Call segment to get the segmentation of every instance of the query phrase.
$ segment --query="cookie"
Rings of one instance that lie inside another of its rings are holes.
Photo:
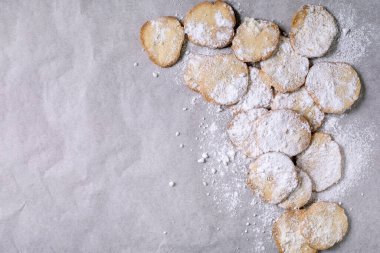
[[[289,38],[281,37],[279,47],[275,54],[270,58],[260,63],[264,79],[273,86],[276,91],[281,93],[290,92],[294,91],[298,89],[304,84],[309,68],[309,60],[305,57],[298,54],[294,51],[290,44]]]
[[[244,150],[245,144],[250,141],[246,141],[254,130],[254,122],[262,115],[269,111],[263,108],[258,109],[254,109],[247,111],[242,111],[234,115],[232,119],[228,124],[227,129],[227,133],[232,144],[239,150]],[[253,141],[255,141],[254,139],[253,137]]]
[[[349,227],[348,220],[344,209],[335,203],[327,202],[318,202],[313,204],[309,207],[305,213],[304,218],[301,224],[301,233],[306,240],[309,245],[314,249],[323,250],[330,248],[343,239],[347,232]]]
[[[242,61],[247,62],[256,62],[268,59],[274,52],[277,48],[279,42],[280,36],[280,30],[278,26],[274,23],[269,21],[260,20],[256,20],[252,18],[245,18],[243,23],[238,27],[236,34],[232,42],[232,48],[237,58]]]
[[[307,77],[305,85],[307,90],[316,103],[320,106],[322,111],[326,113],[334,113],[339,114],[344,112],[350,108],[359,97],[361,88],[361,83],[357,72],[349,64],[343,63],[320,62],[313,65]]]
[[[332,140],[330,135],[320,132],[316,132],[312,137],[311,143],[309,147],[302,153],[297,156],[297,160],[296,162],[298,167],[308,173],[313,182],[313,190],[319,192],[324,190],[328,188],[337,182],[338,182],[341,177],[342,173],[342,157],[339,146],[336,142]]]
[[[268,153],[259,156],[249,167],[249,171],[247,183],[250,188],[256,193],[266,202],[273,204],[278,204],[288,197],[296,188],[298,184],[298,179],[296,169],[291,159],[282,153],[274,152]]]
[[[323,6],[315,5],[305,5],[299,9],[294,16],[292,21],[290,33],[290,41],[293,48],[296,52],[308,58],[319,57],[323,56],[330,48],[338,32],[338,28],[334,18]]]
[[[259,74],[260,70],[254,67],[249,67],[250,77],[250,84],[248,90],[246,94],[233,109],[236,111],[247,111],[254,108],[269,108],[271,102],[273,98],[273,91],[270,85],[264,82]]]
[[[311,137],[311,132],[309,124],[306,119],[305,119],[297,113],[290,110],[273,110],[264,115],[257,120],[257,125],[255,135],[259,147],[264,153],[269,151],[281,152],[289,156],[294,156],[300,153],[308,147]]]
[[[240,61],[232,54],[222,54],[213,56],[197,55],[195,56],[191,55],[185,70],[184,78],[187,85],[194,90],[198,91],[207,101],[222,105],[231,105],[236,104],[247,91],[248,85],[248,68],[246,64]]]
[[[277,248],[279,253],[316,253],[317,251],[309,246],[304,238],[301,233],[300,226],[302,222],[305,210],[288,210],[283,213],[275,222],[273,225],[272,236],[276,243]]]
[[[233,38],[236,21],[234,12],[231,6],[222,1],[218,1],[214,2],[202,2],[191,9],[187,14],[184,20],[184,24],[185,32],[188,36],[189,41],[197,45],[212,48],[223,48],[230,44]]]
[[[201,77],[205,76],[207,71],[202,67],[205,65],[206,60],[209,56],[202,55],[190,54],[187,60],[185,69],[184,74],[184,81],[187,86],[191,89],[196,92],[200,92],[200,83],[202,78]]]
[[[180,56],[181,51],[185,36],[184,35],[184,30],[180,22],[174,17],[160,17],[159,19],[147,21],[141,28],[140,33],[140,37],[141,43],[145,51],[148,55],[151,61],[157,65],[163,67],[169,67],[175,64],[178,60]]]
[[[312,182],[310,178],[305,172],[301,171],[299,171],[299,184],[297,188],[293,191],[287,199],[279,204],[280,207],[286,209],[298,209],[302,207],[308,203],[311,197],[312,193]]]
[[[273,100],[271,104],[271,109],[277,110],[280,109],[289,109],[297,112],[307,119],[311,127],[312,131],[316,131],[321,125],[323,121],[324,117],[324,113],[320,110],[319,106],[315,104],[315,103],[304,87],[303,87],[297,91],[290,93],[277,93]]]

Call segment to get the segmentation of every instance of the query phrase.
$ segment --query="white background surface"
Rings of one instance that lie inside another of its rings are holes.
[[[193,94],[186,87],[175,84],[176,71],[162,70],[150,63],[139,44],[139,29],[145,20],[164,15],[185,14],[197,1],[137,0],[111,1],[34,1],[0,1],[0,10],[0,252],[234,252],[238,246],[240,252],[252,252],[256,239],[241,235],[245,222],[244,217],[251,214],[249,203],[251,195],[247,190],[247,204],[234,216],[217,209],[214,202],[205,195],[196,155],[187,149],[179,150],[175,132],[181,130],[181,142],[195,149],[198,145],[194,139],[198,121],[206,107],[202,104],[188,114],[181,111]],[[378,252],[380,232],[379,210],[380,206],[379,169],[380,159],[378,155],[368,177],[359,183],[356,189],[342,199],[344,206],[354,208],[349,213],[351,228],[346,240],[330,252]],[[380,125],[379,109],[380,85],[378,80],[379,66],[379,0],[356,1],[341,1],[351,3],[359,15],[358,22],[372,24],[376,27],[374,41],[368,49],[368,54],[355,64],[365,87],[365,97],[344,121],[356,119],[366,124]],[[306,1],[257,0],[250,3],[241,0],[241,9],[257,18],[275,19],[287,32],[293,12]],[[262,234],[267,252],[277,252],[269,234]],[[308,1],[329,7],[333,1]],[[171,179],[178,183],[174,188],[167,187]],[[153,78],[152,71],[160,71],[160,78]],[[375,152],[379,153],[379,145],[376,141]],[[133,67],[134,62],[140,63],[137,68]]]

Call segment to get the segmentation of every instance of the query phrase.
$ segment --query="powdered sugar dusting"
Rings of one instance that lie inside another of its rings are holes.
[[[262,108],[258,109],[253,109],[249,111],[245,112],[241,112],[235,115],[233,119],[229,122],[228,126],[227,133],[231,142],[235,145],[237,149],[244,149],[244,145],[246,141],[250,136],[253,131],[254,125],[255,120],[259,118],[259,117],[268,111],[265,109]]]
[[[247,77],[245,73],[241,73],[240,75],[236,76],[232,76],[227,80],[225,80],[218,82],[213,90],[210,94],[210,97],[216,101],[221,104],[230,104],[235,102],[239,100],[239,99],[246,91],[248,84],[248,82]]]
[[[225,47],[231,40],[234,34],[235,19],[233,10],[229,5],[223,2],[218,2],[214,3],[204,2],[194,7],[187,15],[184,21],[185,32],[188,36],[190,41],[199,45],[214,48],[218,48]]]
[[[259,69],[254,67],[250,67],[250,77],[251,83],[247,93],[239,102],[233,109],[237,111],[247,111],[254,108],[269,108],[270,104],[273,97],[273,93],[272,89],[269,84],[264,83],[262,79],[259,74]]]
[[[231,110],[218,111],[219,107],[212,104],[205,104],[202,100],[196,99],[195,107],[207,107],[207,120],[208,127],[201,127],[198,134],[199,148],[200,152],[208,152],[210,157],[202,169],[202,181],[208,183],[206,192],[216,205],[219,212],[232,217],[240,217],[249,210],[247,218],[251,225],[247,230],[249,238],[254,241],[254,252],[265,252],[264,242],[271,241],[271,230],[273,221],[280,213],[281,209],[272,205],[265,204],[247,188],[246,184],[248,167],[252,160],[240,152],[236,152],[228,137],[226,129],[228,124],[232,117]],[[245,234],[243,230],[241,235]]]
[[[275,110],[261,117],[258,121],[256,129],[256,139],[259,147],[264,153],[273,151],[285,153],[290,156],[296,155],[306,149],[310,142],[311,131],[309,124],[296,113],[290,110]]]
[[[377,137],[376,125],[372,123],[368,124],[357,120],[350,120],[349,124],[342,124],[344,116],[335,116],[329,115],[325,121],[321,131],[331,134],[333,138],[340,146],[345,159],[343,176],[339,183],[325,191],[318,194],[319,199],[335,201],[340,201],[345,196],[351,192],[360,181],[367,177],[374,165],[373,163],[373,159],[376,154],[373,148],[374,143]]]
[[[293,48],[299,53],[307,57],[319,57],[326,53],[330,47],[334,39],[338,32],[338,29],[335,21],[333,17],[323,6],[313,5],[304,5],[296,15],[290,34]]]
[[[297,156],[297,166],[301,169],[307,172],[313,181],[314,182],[313,189],[318,192],[322,191],[326,189],[335,183],[337,183],[341,177],[342,173],[342,159],[340,149],[338,144],[332,140],[328,134],[318,132],[313,135],[312,140],[310,145],[304,152]]]
[[[341,113],[350,108],[354,102],[358,99],[360,93],[361,85],[359,78],[355,70],[349,65],[345,63],[337,63],[321,62],[315,64],[310,70],[306,80],[306,88],[314,99],[321,107],[323,112],[330,113]]]
[[[297,172],[291,159],[287,156],[281,153],[277,153],[273,152],[264,154],[258,157],[255,162],[250,165],[250,169],[248,177],[248,184],[264,201],[272,204],[276,204],[281,202],[295,190],[298,184]]]
[[[221,27],[226,27],[232,29],[233,29],[234,25],[234,24],[231,20],[224,18],[224,17],[220,11],[217,11],[215,14],[215,20],[217,25]]]
[[[359,19],[358,11],[353,7],[351,3],[347,3],[339,1],[333,1],[332,5],[332,9],[337,10],[334,14],[339,24],[340,30],[341,32],[339,37],[332,49],[325,57],[317,59],[315,61],[332,61],[345,62],[353,64],[361,62],[364,57],[368,55],[368,49],[375,39],[376,34],[374,25],[368,22],[360,24]]]
[[[293,50],[291,46],[288,38],[281,37],[281,39],[278,51],[270,58],[260,63],[262,70],[271,78],[272,84],[271,84],[277,91],[282,92],[288,92],[296,90],[304,84],[309,68],[309,62],[307,58],[302,56],[298,54]]]

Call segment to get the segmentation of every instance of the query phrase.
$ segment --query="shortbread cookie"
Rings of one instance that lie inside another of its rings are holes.
[[[203,68],[207,61],[206,59],[210,56],[190,54],[188,58],[185,69],[184,74],[184,79],[185,83],[188,87],[194,91],[199,92],[200,92],[200,83],[203,76],[206,75],[207,71]]]
[[[305,57],[298,54],[293,50],[291,46],[288,38],[281,37],[280,44],[278,49],[274,55],[270,58],[266,60],[261,62],[261,68],[266,75],[263,75],[263,78],[267,79],[270,84],[274,87],[276,91],[284,93],[285,92],[290,92],[294,91],[298,89],[304,84],[306,76],[308,72],[309,68],[309,60]]]
[[[250,18],[245,18],[243,23],[238,27],[236,34],[232,42],[232,48],[237,58],[242,61],[247,62],[256,62],[268,59],[273,53],[277,48],[279,42],[280,36],[280,30],[278,26],[274,23],[269,21],[257,20]]]
[[[252,109],[248,111],[242,111],[236,114],[228,124],[227,129],[227,133],[231,142],[237,149],[241,150],[245,148],[244,144],[250,141],[246,141],[254,130],[254,123],[259,117],[268,112],[268,110],[263,108],[258,109]],[[254,137],[253,140],[255,142]]]
[[[143,47],[147,53],[151,61],[157,65],[163,67],[169,67],[175,64],[178,60],[180,56],[181,51],[184,40],[184,30],[180,22],[174,17],[161,17],[156,20],[147,21],[141,28],[140,35],[140,39]]]
[[[319,104],[322,110],[326,113],[342,113],[351,107],[359,97],[361,88],[361,83],[357,72],[348,64],[344,63],[340,63],[320,62],[322,63],[317,63],[311,68],[306,80],[306,84],[305,85],[307,90],[317,104]]]
[[[317,251],[309,246],[304,238],[301,233],[301,228],[300,226],[302,222],[305,210],[290,210],[284,212],[276,221],[273,226],[272,235],[276,243],[277,248],[279,253],[316,253]]]
[[[247,183],[250,188],[255,192],[266,202],[274,204],[279,203],[289,196],[296,188],[298,184],[297,172],[291,159],[282,153],[273,152],[267,153],[260,156],[250,165]]]
[[[290,39],[292,46],[297,53],[310,58],[323,56],[328,50],[333,42],[338,32],[338,28],[334,18],[323,6],[315,5],[305,5],[299,9],[293,18],[290,33]]]
[[[301,169],[307,172],[313,182],[313,190],[319,192],[324,190],[333,185],[334,183],[338,182],[341,177],[342,171],[342,158],[339,146],[336,142],[332,140],[330,135],[324,133],[316,132],[312,137],[311,143],[309,147],[302,153],[297,156],[297,166]]]
[[[272,89],[270,85],[264,82],[259,74],[260,70],[254,67],[250,67],[250,81],[251,81],[246,94],[239,102],[234,108],[235,111],[247,111],[254,108],[269,108],[271,102],[273,97],[273,93]]]
[[[344,209],[335,203],[327,202],[317,202],[310,206],[305,213],[304,218],[301,224],[301,233],[311,247],[315,249],[321,250],[325,250],[331,247],[342,240],[346,234],[349,226],[347,217]]]
[[[198,56],[190,56],[190,59],[186,68],[184,78],[187,85],[193,89],[200,92],[200,94],[204,96],[207,101],[222,105],[231,105],[237,103],[246,92],[248,87],[248,68],[246,64],[240,61],[232,54],[208,56],[196,55]]]
[[[222,1],[218,1],[214,2],[202,2],[191,9],[187,14],[184,20],[185,33],[188,35],[188,38],[191,42],[200,46],[205,46],[211,48],[222,48],[228,45],[232,41],[234,34],[234,27],[236,23],[235,15],[233,9],[226,3]]]
[[[272,110],[272,111],[264,115],[258,119],[255,135],[259,147],[264,153],[272,151],[281,152],[290,156],[294,156],[306,149],[310,143],[311,133],[310,126],[306,119],[305,119],[297,113],[290,110]]]
[[[286,209],[298,209],[302,207],[307,204],[311,197],[312,193],[312,182],[310,178],[305,172],[301,171],[299,171],[299,184],[297,188],[291,193],[287,199],[279,204],[280,207]]]
[[[315,104],[315,103],[304,87],[303,87],[297,91],[290,93],[277,93],[271,104],[271,109],[289,109],[297,112],[307,119],[313,131],[317,130],[321,125],[324,118],[324,113],[320,110],[319,106]]]

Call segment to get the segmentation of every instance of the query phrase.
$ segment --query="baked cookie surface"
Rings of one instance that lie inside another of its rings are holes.
[[[280,30],[278,26],[274,23],[269,21],[260,20],[256,20],[252,18],[245,18],[243,23],[238,27],[236,34],[232,42],[232,48],[237,58],[242,61],[247,62],[256,62],[268,59],[274,52],[277,48],[279,42],[280,36]]]
[[[277,93],[273,100],[271,104],[271,109],[277,110],[280,109],[289,109],[297,112],[307,119],[310,124],[312,131],[316,131],[322,124],[324,117],[324,113],[320,109],[318,105],[317,105],[304,87],[303,87],[298,90],[294,92],[288,93]]]
[[[311,68],[306,80],[305,86],[307,90],[316,103],[320,106],[322,111],[326,113],[334,113],[339,114],[344,112],[350,108],[359,97],[361,89],[361,83],[358,74],[350,64],[342,63],[321,62],[316,64]]]
[[[161,17],[155,20],[148,21],[141,27],[140,34],[140,40],[142,45],[144,49],[147,53],[151,61],[157,65],[163,67],[169,67],[175,64],[178,60],[180,56],[183,43],[185,38],[184,34],[184,30],[180,22],[174,17]]]
[[[234,115],[234,116],[228,124],[227,133],[231,142],[237,149],[241,150],[245,150],[248,143],[256,140],[250,137],[254,131],[255,126],[254,122],[262,115],[269,111],[263,108],[258,109],[252,109],[248,111],[242,111]],[[257,144],[253,144],[257,147]]]
[[[279,253],[316,253],[317,251],[309,246],[307,242],[301,233],[301,224],[305,211],[303,210],[288,210],[283,213],[275,222],[272,229],[272,236],[276,243],[277,248]]]
[[[332,140],[330,135],[320,132],[316,132],[312,137],[311,143],[309,147],[302,153],[297,156],[297,166],[301,169],[308,173],[313,182],[313,190],[319,192],[324,190],[328,188],[339,181],[342,175],[342,157],[341,152],[339,146],[336,142]]]
[[[314,249],[323,250],[330,248],[343,239],[346,234],[348,230],[348,219],[345,213],[345,210],[336,203],[326,202],[318,202],[313,204],[307,209],[305,213],[304,218],[301,224],[301,233],[306,240],[309,245]]]
[[[251,109],[258,108],[269,108],[271,102],[273,98],[273,91],[270,85],[266,83],[262,79],[260,74],[260,70],[254,67],[250,67],[249,70],[250,80],[250,84],[248,88],[246,95],[235,105],[233,109],[237,111],[247,111]]]
[[[222,1],[217,1],[215,2],[203,2],[196,5],[189,11],[184,19],[185,32],[188,36],[189,41],[197,45],[212,48],[223,48],[230,44],[233,38],[236,21],[234,12],[231,6]]]
[[[305,5],[299,9],[294,16],[292,21],[290,33],[290,40],[292,46],[296,52],[306,57],[310,58],[323,56],[328,50],[332,44],[338,32],[338,28],[334,17],[327,11],[325,7],[318,5]]]
[[[294,156],[300,153],[308,147],[311,137],[311,132],[309,124],[306,119],[305,119],[297,113],[290,110],[273,110],[264,115],[257,120],[257,125],[255,135],[259,147],[264,153],[273,151],[276,152],[281,152],[289,156]]]
[[[298,184],[298,179],[295,167],[291,159],[282,153],[275,152],[271,152],[259,156],[249,167],[249,171],[247,183],[250,188],[256,193],[266,202],[273,204],[279,203],[289,196],[296,188]]]
[[[238,102],[247,91],[248,85],[248,68],[246,64],[240,61],[232,54],[222,54],[213,56],[197,55],[191,55],[185,70],[184,78],[186,84],[192,89],[200,93],[207,101],[222,105],[232,105]]]
[[[297,188],[291,193],[287,199],[279,204],[280,207],[286,209],[298,209],[302,207],[308,203],[311,197],[312,193],[312,182],[310,178],[304,171],[299,171],[298,169],[299,177],[299,184]]]
[[[286,92],[292,92],[298,90],[304,83],[309,70],[309,61],[307,58],[300,55],[294,51],[290,44],[289,38],[281,37],[279,47],[277,51],[272,55],[272,57],[260,63],[263,75],[262,78],[268,82],[277,92],[285,93]]]

